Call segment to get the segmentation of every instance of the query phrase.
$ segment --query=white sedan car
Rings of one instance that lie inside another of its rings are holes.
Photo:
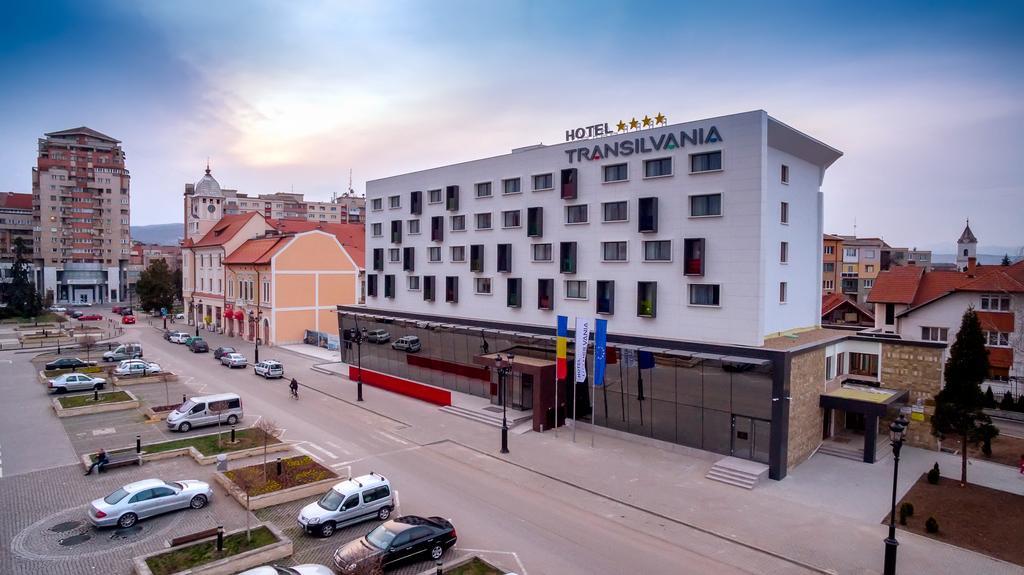
[[[62,393],[70,391],[101,389],[105,386],[106,380],[102,378],[98,378],[83,374],[75,373],[68,373],[49,380],[49,386],[50,390],[56,393]]]
[[[173,343],[183,344],[190,336],[190,334],[183,332],[175,332],[170,335],[169,340]]]
[[[303,564],[289,567],[278,565],[257,567],[238,574],[239,575],[334,575],[334,571],[328,567],[316,564]]]
[[[118,376],[143,375],[157,374],[162,372],[161,367],[159,364],[136,359],[131,360],[125,360],[120,363],[113,373]]]

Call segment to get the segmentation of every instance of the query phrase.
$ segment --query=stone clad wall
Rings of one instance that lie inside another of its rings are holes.
[[[942,388],[943,348],[918,346],[906,341],[898,343],[882,343],[881,380],[885,388],[904,389],[909,391],[908,403],[911,405],[924,404],[924,421],[912,419],[907,434],[907,444],[926,449],[937,449],[937,440],[931,433],[930,417],[934,411],[934,397]],[[887,433],[890,417],[880,421],[879,434]]]
[[[820,396],[824,390],[825,370],[825,348],[822,347],[795,355],[791,358],[790,379],[790,390],[787,468],[791,469],[809,457],[821,442],[823,421],[823,411],[820,405]]]

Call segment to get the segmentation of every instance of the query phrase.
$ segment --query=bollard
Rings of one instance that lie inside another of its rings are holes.
[[[282,473],[282,461],[280,457],[278,457],[276,461],[276,472],[279,477]]]
[[[217,526],[217,551],[222,553],[223,549],[223,540],[224,530],[223,526]]]
[[[236,434],[235,425],[231,425],[231,442],[234,443],[236,442]]]
[[[98,388],[94,388],[94,401],[99,401],[98,394]]]
[[[182,404],[186,403],[187,401],[187,399],[186,394],[183,394],[182,397]]]
[[[136,439],[136,454],[141,453],[141,436],[137,434]]]
[[[443,575],[442,568],[443,564],[441,559],[437,559],[435,563],[436,567],[436,575]]]

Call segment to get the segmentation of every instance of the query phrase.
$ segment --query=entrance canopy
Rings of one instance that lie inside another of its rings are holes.
[[[839,388],[820,396],[820,407],[878,416],[885,415],[891,405],[905,402],[909,391],[863,385],[845,383]]]

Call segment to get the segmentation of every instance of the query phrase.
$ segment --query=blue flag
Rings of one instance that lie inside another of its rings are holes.
[[[606,363],[606,354],[607,320],[603,319],[595,319],[595,343],[594,376],[594,387],[603,387]]]
[[[638,357],[638,365],[639,369],[651,369],[655,367],[655,364],[653,352],[643,351],[638,351],[637,353]]]

